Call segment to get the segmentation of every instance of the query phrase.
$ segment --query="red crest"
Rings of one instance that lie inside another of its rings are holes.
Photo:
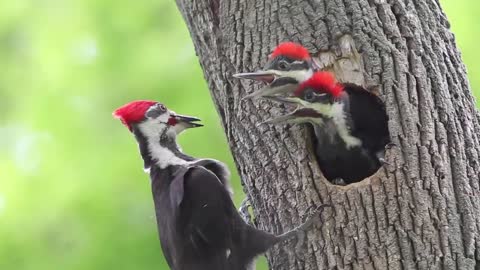
[[[333,74],[329,72],[320,71],[322,72],[317,72],[309,79],[301,84],[297,89],[294,94],[296,96],[301,96],[305,90],[310,88],[317,92],[322,93],[328,93],[335,97],[337,97],[341,94],[343,90],[343,86],[337,82]]]
[[[134,101],[126,104],[117,109],[113,112],[113,116],[121,120],[121,122],[131,130],[131,124],[139,122],[144,119],[146,111],[153,105],[159,103],[155,101],[142,100]]]
[[[291,42],[283,42],[285,43],[280,43],[273,51],[269,58],[273,59],[279,56],[284,56],[297,60],[307,60],[311,58],[309,53],[307,49],[301,45],[297,43]]]

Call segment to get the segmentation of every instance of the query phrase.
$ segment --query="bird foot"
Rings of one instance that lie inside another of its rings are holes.
[[[335,185],[345,186],[346,184],[346,182],[341,178],[336,178],[331,181],[331,183]]]
[[[393,142],[390,142],[385,145],[385,149],[390,149],[394,147],[395,147],[399,146],[397,144]]]
[[[390,166],[391,164],[387,162],[384,158],[380,158],[378,159],[379,161],[382,165],[386,165]]]
[[[299,247],[303,245],[306,233],[313,225],[315,221],[320,219],[321,215],[321,214],[326,207],[332,207],[331,205],[327,204],[322,204],[316,208],[312,214],[308,215],[308,216],[305,221],[305,222],[291,230],[278,236],[279,241],[284,241],[289,239],[295,236],[297,236],[298,240],[296,247]]]
[[[247,196],[242,202],[240,207],[238,211],[242,219],[248,224],[253,226],[253,224],[251,220],[251,216],[249,210],[249,209],[251,206],[251,205],[249,200]]]
[[[379,163],[382,165],[391,165],[386,161],[385,156],[385,150],[382,150],[375,153],[375,154]],[[397,146],[393,143],[390,143],[385,146],[385,149],[390,149],[395,146]]]

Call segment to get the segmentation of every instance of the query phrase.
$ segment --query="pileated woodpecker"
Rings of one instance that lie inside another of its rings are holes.
[[[318,213],[308,218],[306,222],[293,230],[278,236],[257,229],[245,223],[236,210],[231,198],[231,188],[229,182],[229,171],[223,163],[212,159],[198,159],[187,155],[182,152],[176,142],[176,136],[186,129],[202,126],[198,118],[180,115],[167,109],[163,104],[153,101],[134,101],[121,107],[114,112],[114,116],[120,119],[136,137],[144,163],[144,167],[150,175],[161,245],[165,257],[172,270],[243,270],[252,269],[255,257],[267,251],[272,245],[303,233],[311,226]]]
[[[313,125],[316,137],[315,143],[316,155],[319,165],[325,177],[332,182],[348,184],[362,180],[377,171],[383,162],[385,147],[389,142],[388,121],[383,103],[376,95],[357,85],[348,83],[341,84],[337,83],[333,75],[328,72],[316,72],[311,78],[303,83],[289,96],[271,96],[267,98],[284,103],[295,104],[299,106],[289,114],[265,122],[268,123],[278,123],[282,122],[297,123],[309,122]]]
[[[306,48],[299,44],[292,42],[284,42],[277,46],[269,57],[269,60],[264,68],[264,70],[250,73],[240,73],[232,75],[237,78],[261,81],[267,83],[267,86],[244,97],[244,99],[265,96],[269,96],[291,92],[292,92],[297,88],[299,84],[307,80],[313,75],[314,71],[318,69]]]

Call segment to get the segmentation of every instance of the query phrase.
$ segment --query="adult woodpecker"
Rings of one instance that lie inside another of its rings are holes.
[[[341,84],[337,82],[332,74],[328,72],[316,72],[311,78],[300,85],[292,95],[284,97],[276,96],[267,98],[284,103],[295,104],[299,106],[289,114],[267,121],[267,123],[279,123],[283,122],[296,123],[308,122],[313,125],[316,137],[315,144],[315,151],[320,168],[327,179],[335,183],[342,183],[341,179],[346,184],[359,181],[371,175],[377,171],[383,162],[385,147],[389,142],[388,120],[383,103],[376,95],[355,84],[345,83]]]
[[[269,60],[263,70],[250,73],[243,73],[233,74],[234,77],[242,79],[248,79],[265,82],[267,86],[244,97],[244,99],[257,97],[277,95],[292,92],[297,88],[299,84],[307,80],[313,75],[314,71],[318,69],[317,66],[311,57],[307,49],[298,43],[290,42],[285,42],[278,45],[269,56]]]
[[[253,269],[254,258],[275,244],[304,232],[314,223],[315,215],[309,218],[305,223],[293,230],[278,236],[257,229],[245,223],[236,210],[231,198],[231,188],[229,182],[229,171],[223,163],[212,159],[198,159],[185,154],[180,149],[176,141],[176,136],[186,129],[202,126],[195,117],[180,115],[167,109],[163,104],[153,101],[134,101],[119,108],[113,113],[134,135],[139,145],[140,153],[144,161],[144,168],[150,175],[161,245],[165,257],[172,270],[240,270]]]

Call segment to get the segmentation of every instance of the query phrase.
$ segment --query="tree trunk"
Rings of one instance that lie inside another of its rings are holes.
[[[295,241],[274,248],[266,255],[272,269],[480,269],[480,237],[479,136],[476,131],[480,130],[479,120],[462,61],[446,18],[437,0],[212,0],[176,0],[188,25],[194,44],[219,113],[246,192],[251,199],[258,227],[279,234],[300,224],[309,206],[330,203],[334,209],[325,211],[323,224],[308,233],[307,240],[295,253]],[[304,126],[283,126],[257,125],[263,121],[285,112],[284,108],[267,101],[241,101],[242,97],[259,88],[259,84],[234,79],[231,74],[261,69],[271,51],[279,42],[288,40],[299,42],[306,46],[325,69],[332,70],[341,81],[349,81],[369,87],[376,86],[386,104],[391,138],[395,146],[387,150],[386,165],[372,176],[360,182],[344,187],[332,185],[322,176],[310,146],[311,131]]]

